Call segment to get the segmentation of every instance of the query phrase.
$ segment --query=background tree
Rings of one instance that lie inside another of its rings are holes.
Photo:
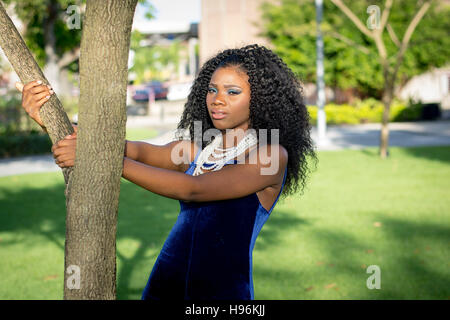
[[[386,107],[383,119],[383,128],[380,143],[380,153],[383,158],[387,151],[388,136],[386,115],[388,115],[390,103],[396,92],[412,77],[432,68],[445,65],[450,55],[450,36],[448,38],[450,5],[442,1],[420,1],[398,0],[379,1],[371,0],[351,1],[332,0],[324,2],[324,17],[323,21],[325,66],[325,81],[328,86],[342,89],[357,88],[361,97],[370,96],[383,100]],[[313,0],[281,0],[280,5],[269,3],[263,4],[263,35],[269,38],[275,47],[275,51],[282,56],[292,69],[307,82],[316,82],[315,59],[315,9]],[[371,5],[378,5],[380,9],[380,29],[369,30],[365,25],[369,17],[366,9]]]
[[[182,47],[179,40],[172,41],[169,46],[154,45],[144,46],[141,45],[145,39],[144,35],[137,30],[132,31],[131,48],[134,52],[134,64],[129,71],[135,73],[135,82],[138,84],[152,80],[166,81],[167,76],[165,72],[168,66],[172,67],[172,73],[177,73],[179,61],[180,51]]]
[[[69,94],[63,90],[64,86],[59,85],[62,79],[61,75],[64,69],[74,73],[79,73],[79,66],[78,61],[80,52],[81,34],[81,28],[77,28],[71,16],[80,13],[80,22],[83,23],[84,19],[86,4],[86,0],[2,0],[6,4],[10,4],[14,6],[14,11],[25,26],[25,31],[23,35],[25,42],[34,55],[40,67],[44,69],[44,73],[52,84],[55,92],[61,95]],[[153,18],[154,7],[146,0],[138,0],[145,9],[145,16],[149,19]],[[77,10],[67,10],[73,8],[75,4]]]
[[[64,299],[114,299],[116,295],[116,249],[115,245],[120,179],[122,173],[126,118],[126,93],[128,69],[128,57],[132,22],[137,0],[88,0],[81,43],[80,80],[80,105],[78,138],[76,154],[76,166],[65,172],[67,213],[66,219],[65,266]],[[7,14],[0,4],[0,45],[23,83],[37,79],[41,79],[48,83]],[[53,143],[74,131],[57,97],[54,95],[41,109],[41,117]],[[65,273],[80,271],[74,275]]]

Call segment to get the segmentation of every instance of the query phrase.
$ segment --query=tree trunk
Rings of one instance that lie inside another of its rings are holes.
[[[120,181],[122,173],[126,122],[126,95],[128,71],[128,58],[132,23],[137,0],[88,0],[81,44],[80,65],[80,99],[78,137],[73,179],[69,194],[66,225],[65,276],[64,299],[116,299],[116,231]],[[76,284],[75,272],[79,273],[79,288]]]
[[[394,83],[390,82],[387,78],[385,81],[386,85],[383,91],[382,101],[384,106],[382,120],[380,135],[380,143],[379,154],[382,159],[387,158],[389,154],[388,149],[389,145],[389,129],[388,127],[390,115],[390,108],[393,97],[394,87],[393,89]]]
[[[116,276],[115,245],[116,228],[120,182],[122,172],[126,117],[126,96],[128,55],[132,22],[137,0],[88,0],[81,47],[80,68],[80,80],[81,88],[78,137],[75,167],[63,169],[66,186],[66,204],[67,208],[66,225],[64,295],[64,299],[114,299],[116,295],[115,281]],[[40,78],[45,84],[49,84],[0,2],[0,45],[23,84]],[[56,95],[51,98],[41,109],[41,117],[53,144],[73,132],[73,128]]]

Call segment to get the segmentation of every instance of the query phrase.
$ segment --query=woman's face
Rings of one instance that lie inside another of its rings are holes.
[[[231,129],[238,129],[247,130],[249,125],[250,88],[247,74],[236,67],[222,67],[213,72],[208,88],[208,93],[206,98],[206,102],[209,114],[215,128],[220,130]]]

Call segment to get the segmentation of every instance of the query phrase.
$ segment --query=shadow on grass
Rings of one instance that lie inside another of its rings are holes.
[[[413,157],[442,162],[446,163],[450,163],[450,146],[426,146],[422,147],[389,147],[390,155],[387,159],[392,158],[392,150],[395,149],[395,150],[400,149],[406,154],[413,156]],[[379,148],[375,148],[364,148],[359,151],[364,154],[373,158],[379,158]]]
[[[138,243],[138,249],[130,252],[121,252],[120,248],[117,249],[117,259],[120,266],[117,276],[117,299],[139,299],[154,262],[178,215],[179,205],[177,201],[158,196],[128,182],[122,180],[118,217],[117,238],[118,248],[122,240],[131,239]],[[64,185],[60,183],[46,188],[21,188],[17,192],[0,187],[0,232],[13,233],[13,237],[6,239],[0,239],[3,248],[20,242],[30,248],[42,245],[44,241],[48,241],[56,245],[59,251],[64,252],[65,226],[65,218],[66,212],[64,190]],[[140,268],[146,272],[138,277],[143,281],[139,281],[136,288],[130,288],[130,281],[136,264],[141,264],[145,262],[147,266]],[[147,256],[148,248],[153,248],[154,254]],[[47,240],[36,240],[43,239],[33,235],[42,235]]]
[[[394,283],[388,284],[396,288],[395,297],[409,299],[450,299],[450,274],[449,270],[450,252],[448,245],[450,242],[450,229],[447,218],[447,224],[439,224],[435,222],[422,222],[418,223],[391,217],[384,214],[373,214],[377,219],[382,222],[383,226],[382,230],[386,238],[393,242],[404,246],[404,250],[397,256],[391,257],[390,265],[400,265],[399,271],[395,278],[391,278],[391,281],[409,283],[409,288],[415,288],[416,292],[404,292],[400,291],[401,286]],[[388,251],[385,255],[390,255]],[[446,215],[443,211],[442,216]]]
[[[376,212],[372,214],[378,221],[382,222],[382,238],[388,240],[388,245],[376,244],[376,238],[353,236],[351,229],[347,232],[316,228],[313,221],[304,219],[294,212],[274,209],[271,216],[264,226],[255,244],[255,251],[272,251],[286,243],[285,233],[307,231],[305,241],[310,241],[330,261],[334,263],[333,269],[324,271],[343,278],[347,281],[357,281],[359,289],[349,286],[355,292],[348,292],[348,296],[342,298],[359,299],[426,299],[431,298],[444,299],[449,296],[450,280],[448,270],[450,230],[445,224],[427,223],[416,223],[391,217],[386,214]],[[178,201],[165,198],[151,193],[131,183],[122,181],[118,217],[117,239],[120,243],[130,240],[138,245],[132,250],[128,250],[126,246],[118,245],[117,256],[120,267],[117,277],[117,299],[139,299],[157,256],[178,215],[179,209]],[[18,236],[0,243],[4,247],[19,241],[32,248],[43,244],[29,235],[36,234],[45,236],[48,241],[57,245],[59,250],[64,251],[65,223],[65,208],[64,185],[60,183],[47,188],[21,188],[16,191],[9,190],[4,187],[0,188],[0,232],[12,232]],[[307,280],[314,275],[307,270],[298,273],[276,267],[268,268],[254,264],[254,273],[277,289],[280,285],[299,286],[294,296],[284,298],[293,299],[308,299]],[[379,264],[383,274],[382,289],[376,292],[365,287],[365,282],[369,275],[361,267],[361,257],[365,258],[364,252],[373,247],[379,262],[371,256],[363,263],[369,264]],[[412,247],[424,250],[425,245],[438,252],[438,256],[442,256],[442,266],[436,266],[436,261],[427,262],[425,258],[417,258]],[[409,251],[403,254],[402,250],[392,246],[400,246],[404,244]],[[295,243],[290,243],[294,255],[299,252]],[[268,296],[263,299],[272,299]]]
[[[450,163],[450,146],[430,146],[426,147],[419,147],[403,148],[407,153],[415,157],[420,158],[437,161],[443,162]]]
[[[284,299],[341,299],[384,300],[410,299],[414,300],[429,299],[450,299],[450,274],[448,270],[450,255],[448,247],[450,240],[450,228],[448,224],[441,224],[434,222],[425,223],[392,217],[385,213],[366,213],[379,222],[381,227],[375,229],[375,233],[367,235],[351,229],[333,229],[328,226],[324,229],[314,226],[314,221],[300,218],[296,213],[276,209],[263,228],[255,246],[255,251],[277,252],[280,248],[286,253],[286,244],[291,257],[301,257],[292,260],[296,267],[285,263],[286,267],[275,268],[254,263],[255,293],[258,299],[273,299],[277,295]],[[368,289],[365,282],[373,273],[366,273],[369,265],[379,265],[381,272],[381,290]],[[287,243],[285,233],[304,234],[304,236],[293,235],[293,239],[304,239],[305,243]],[[321,255],[320,261],[310,261],[307,253],[301,251],[308,247],[315,248],[309,253]],[[327,283],[335,283],[335,287],[325,288]]]

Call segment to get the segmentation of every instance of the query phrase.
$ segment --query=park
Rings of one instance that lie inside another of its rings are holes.
[[[264,1],[256,18],[263,22],[255,34],[231,32],[213,44],[200,27],[223,28],[217,21],[245,21],[233,15],[253,16],[254,10],[242,0],[235,14],[223,0],[223,12],[214,11],[211,0],[195,0],[202,13],[178,31],[171,30],[161,21],[164,11],[160,1],[111,1],[110,6],[95,0],[82,1],[77,10],[67,11],[70,3],[60,0],[39,1],[41,7],[23,5],[26,1],[4,0],[0,9],[0,45],[3,51],[0,114],[0,300],[140,300],[153,267],[158,265],[173,227],[180,223],[180,204],[177,199],[148,189],[124,175],[127,141],[161,147],[174,141],[181,122],[191,120],[185,113],[197,98],[189,92],[174,94],[175,88],[188,84],[193,93],[205,62],[218,52],[245,42],[270,47],[302,82],[303,109],[309,116],[302,124],[311,127],[310,136],[317,158],[305,156],[300,178],[305,178],[296,192],[276,199],[264,220],[256,215],[250,247],[250,274],[255,300],[448,300],[450,296],[449,252],[450,218],[450,74],[448,37],[441,37],[448,26],[449,5],[444,1],[431,0],[415,3],[398,0],[379,1],[369,9],[369,1],[280,1],[280,5]],[[24,109],[20,92],[14,86],[15,81],[25,84],[40,78],[57,91],[40,110],[43,127]],[[58,167],[50,147],[74,132],[73,124],[78,127],[75,166]],[[216,133],[203,122],[186,129],[206,140]],[[188,166],[195,154],[180,157],[181,145],[172,149],[174,164]],[[217,309],[191,304],[191,314],[218,313]],[[160,23],[162,31],[140,29],[134,23],[141,21],[152,26]],[[66,24],[77,13],[82,26]],[[44,6],[56,15],[49,18],[38,11]],[[41,19],[52,28],[42,29],[34,24]],[[282,145],[288,128],[280,128]],[[57,73],[48,68],[53,63],[61,68]],[[133,98],[133,94],[148,91],[148,95]],[[208,13],[222,19],[211,20]],[[20,22],[28,27],[19,31]],[[230,182],[230,189],[241,189]]]

